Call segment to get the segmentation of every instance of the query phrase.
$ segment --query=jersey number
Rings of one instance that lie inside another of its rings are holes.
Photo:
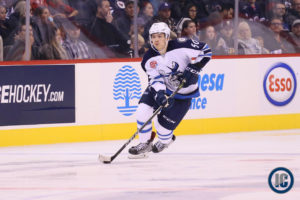
[[[199,49],[199,42],[195,40],[192,39],[192,41],[191,46],[195,48]]]

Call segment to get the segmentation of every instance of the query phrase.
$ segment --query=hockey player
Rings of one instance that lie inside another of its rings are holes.
[[[170,35],[170,29],[164,22],[153,23],[149,31],[149,39],[151,47],[144,56],[141,64],[148,77],[149,85],[140,99],[137,111],[137,125],[139,129],[151,116],[159,106],[163,105],[163,108],[154,121],[155,126],[159,140],[153,145],[152,143],[155,135],[152,131],[152,122],[148,123],[139,133],[139,138],[140,144],[129,149],[129,153],[133,155],[141,155],[151,151],[155,153],[159,153],[170,145],[175,139],[173,132],[188,111],[193,97],[199,97],[198,78],[198,74],[211,58],[212,53],[207,44],[190,39],[180,38],[169,41]],[[179,85],[184,78],[186,82],[172,100],[167,98]]]

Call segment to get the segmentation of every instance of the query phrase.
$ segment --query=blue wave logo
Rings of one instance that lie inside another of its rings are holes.
[[[142,92],[140,79],[137,72],[136,71],[133,67],[126,65],[119,69],[119,70],[114,81],[113,90],[113,95],[115,100],[119,102],[122,102],[122,106],[118,106],[117,108],[121,114],[122,113],[125,116],[129,116],[133,114],[136,110],[138,106],[137,105],[137,101],[141,98]]]

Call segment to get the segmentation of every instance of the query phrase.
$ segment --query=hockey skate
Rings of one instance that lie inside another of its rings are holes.
[[[166,148],[168,148],[168,146],[176,140],[176,136],[174,135],[173,134],[171,141],[167,144],[165,144],[160,141],[157,142],[153,145],[152,150],[153,153],[158,153],[162,151]]]
[[[128,157],[128,158],[133,159],[137,159],[146,158],[148,157],[148,153],[152,151],[153,141],[155,137],[156,133],[154,132],[152,132],[151,137],[146,143],[141,143],[135,146],[133,146],[128,150],[130,154]]]

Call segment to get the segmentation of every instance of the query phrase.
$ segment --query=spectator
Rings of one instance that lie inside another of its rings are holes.
[[[186,8],[185,18],[186,17],[187,17],[191,19],[193,21],[195,22],[193,23],[197,24],[198,21],[197,16],[197,9],[196,5],[192,4],[188,4]]]
[[[297,53],[300,53],[300,19],[298,19],[294,21],[292,25],[292,32],[290,34],[290,40],[295,49]]]
[[[138,35],[139,33],[142,37],[144,34],[144,28],[146,23],[145,22],[143,19],[144,18],[138,18],[137,21]],[[131,35],[134,34],[133,27],[132,25]]]
[[[190,20],[186,20],[186,22],[185,20],[182,26],[182,31],[180,35],[180,37],[184,37],[198,41],[199,41],[199,38],[197,37],[196,30],[196,25],[194,21]]]
[[[2,1],[2,5],[6,7],[7,11],[7,13],[6,17],[9,18],[12,13],[14,12],[16,4],[21,0],[4,0],[6,1]]]
[[[158,15],[154,16],[152,21],[150,22],[146,25],[144,38],[148,39],[148,33],[151,25],[156,22],[165,22],[169,27],[171,31],[170,34],[170,38],[173,39],[177,38],[175,21],[172,17],[171,19],[171,12],[170,8],[171,8],[169,3],[165,2],[166,3],[162,3],[159,7]]]
[[[3,44],[4,46],[8,44],[7,40],[9,41],[10,29],[9,30],[8,19],[6,17],[7,11],[6,13],[6,8],[4,6],[0,5],[0,35],[2,36]]]
[[[292,9],[289,9],[286,17],[286,20],[289,25],[290,29],[291,28],[293,23],[296,19],[300,19],[300,0],[293,0],[292,3]]]
[[[47,5],[46,0],[30,0],[30,4],[32,9],[32,12],[35,12],[36,9],[40,7],[47,7]]]
[[[153,8],[153,4],[152,6],[151,2],[147,1],[144,1],[142,5],[140,15],[139,13],[139,18],[142,18],[143,19],[145,24],[152,20],[152,18],[154,15],[153,10],[154,12]]]
[[[208,14],[208,17],[211,13],[216,12],[221,12],[223,5],[223,4],[222,0],[202,0],[205,5],[205,9],[207,14]]]
[[[54,25],[53,18],[50,13],[48,8],[46,7],[38,7],[37,9],[36,7],[35,14],[37,14],[33,17],[35,24],[34,22],[33,28],[36,34],[35,40],[38,45],[41,46],[45,43],[47,35],[48,28],[50,24],[53,25]]]
[[[14,36],[16,35],[16,31],[17,33],[19,27],[21,26],[22,22],[25,22],[26,8],[26,1],[19,1],[16,5],[14,9],[14,12],[10,15],[8,20],[7,23],[9,31],[9,35],[7,38],[6,44],[8,45],[12,45],[14,42]]]
[[[234,45],[233,32],[233,24],[232,20],[227,20],[223,22],[222,22],[220,31],[221,35],[222,39],[223,37],[224,43],[222,44],[224,51],[225,49],[225,54],[230,55],[234,55],[235,53]]]
[[[177,29],[177,34],[181,34],[182,30],[182,26],[185,20],[189,19],[190,20],[194,21],[195,25],[196,23],[196,29],[197,27],[198,22],[197,13],[197,8],[195,4],[190,3],[190,4],[187,5],[185,9],[185,12],[182,18],[178,21],[176,29]]]
[[[138,53],[139,57],[143,57],[143,56],[145,53],[146,52],[145,41],[142,35],[140,34],[138,34]],[[130,46],[132,54],[131,57],[133,57],[134,53],[134,40],[135,36],[133,34],[131,37],[131,44]]]
[[[40,49],[39,55],[41,60],[64,60],[69,59],[65,49],[63,48],[62,44],[62,40],[61,33],[60,29],[55,26],[51,25],[49,25],[49,28],[47,34],[47,40],[46,42]]]
[[[81,40],[80,41],[80,36],[81,32],[78,24],[76,23],[67,22],[63,24],[66,32],[66,38],[63,43],[63,46],[70,59],[91,59],[92,57],[89,48],[85,42]]]
[[[181,37],[182,32],[182,28],[185,21],[191,20],[192,19],[185,17],[187,18],[181,18],[179,22],[178,22],[176,26],[177,36],[180,37]]]
[[[78,11],[78,13],[74,18],[76,22],[80,25],[81,29],[88,30],[91,24],[90,24],[94,18],[95,14],[96,16],[97,9],[97,5],[95,1],[96,0],[70,0],[69,2],[71,7],[72,7]]]
[[[159,6],[163,3],[167,1],[165,0],[149,0],[153,6],[154,12],[154,16],[156,16],[157,15],[159,10]]]
[[[0,20],[3,21],[6,19],[6,13],[7,15],[6,8],[6,7],[0,4]]]
[[[239,54],[261,54],[262,52],[262,48],[259,43],[257,39],[252,38],[252,33],[249,24],[245,21],[241,22],[240,21],[238,28],[238,42],[239,50],[238,48]]]
[[[216,7],[219,8],[215,11],[210,13],[210,15],[206,18],[201,19],[200,23],[197,25],[201,27],[206,27],[209,25],[216,26],[218,32],[220,27],[217,27],[225,20],[229,20],[233,19],[233,14],[234,12],[233,5],[229,3],[224,3],[220,5],[222,7]]]
[[[95,19],[94,19],[90,30],[90,34],[89,36],[93,42],[94,42],[101,48],[106,46],[119,56],[124,57],[128,57],[129,45],[118,30],[111,24],[113,18],[110,12],[110,5],[108,0],[97,0],[97,11]],[[115,57],[115,55],[109,55]],[[106,52],[109,53],[111,52]]]
[[[65,19],[67,18],[69,19],[76,16],[78,13],[78,11],[70,6],[63,2],[63,0],[46,0],[46,1],[48,5],[49,10],[53,17],[56,22],[57,20],[57,23],[60,23],[60,21]]]
[[[186,6],[187,0],[169,0],[168,2],[170,3],[171,7],[171,16],[175,21],[175,23],[177,23],[184,17],[186,13],[185,14],[185,9],[184,9]]]
[[[262,54],[270,54],[270,51],[264,47],[264,40],[262,36],[256,36],[255,39],[257,39],[259,43],[259,44],[262,48]]]
[[[10,61],[17,61],[26,60],[25,49],[25,41],[26,25],[24,24],[22,24],[19,28],[16,33],[15,39],[13,45],[9,46],[7,47],[9,47],[7,52],[3,52],[5,53],[5,60]],[[34,39],[32,27],[30,25],[29,29],[30,35],[29,33],[30,45],[29,58],[32,60],[34,60],[38,58],[38,48],[35,44],[34,46]]]
[[[211,26],[211,25],[207,27],[206,28],[202,37],[201,37],[204,42],[207,43],[210,48],[211,48],[214,55],[224,55],[225,53],[225,49],[223,47],[224,41],[216,32],[214,26]]]
[[[269,19],[276,18],[280,18],[283,22],[283,29],[287,31],[289,31],[290,28],[289,27],[288,23],[286,21],[286,8],[284,4],[279,2],[278,2],[274,4],[274,7],[271,11]]]
[[[281,35],[283,29],[282,20],[278,18],[273,18],[270,22],[270,24],[269,29],[270,27],[270,32],[264,40],[265,42],[265,47],[270,50],[270,53],[274,54],[291,53],[295,53],[295,50],[291,44],[287,41],[287,37],[285,35]]]
[[[132,0],[127,0],[125,4],[125,13],[113,21],[113,23],[115,26],[123,36],[123,38],[125,38],[129,45],[130,41],[131,33],[132,28],[131,27],[133,24],[134,12],[135,14],[134,7],[134,1]],[[139,11],[139,7],[137,11],[136,10],[137,14]]]
[[[242,5],[241,11],[241,15],[242,17],[247,19],[251,21],[265,21],[264,12],[264,10],[261,5],[256,2],[256,0],[248,0],[248,1],[243,7]]]
[[[208,17],[210,13],[209,14],[207,8],[209,7],[208,4],[214,2],[211,0],[200,0],[202,1],[196,0],[189,0],[190,4],[192,4],[196,5],[197,9],[197,18],[198,20],[204,18]]]

